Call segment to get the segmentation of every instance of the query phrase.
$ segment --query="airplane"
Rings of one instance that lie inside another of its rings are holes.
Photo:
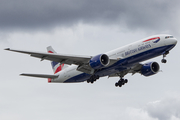
[[[27,54],[33,57],[40,58],[42,62],[43,60],[47,60],[51,61],[52,68],[55,74],[35,74],[23,73],[19,75],[26,76],[43,78],[47,78],[49,83],[74,83],[87,81],[87,83],[93,83],[101,77],[107,76],[110,77],[120,77],[119,81],[115,83],[115,87],[121,87],[129,81],[123,77],[129,73],[133,74],[138,73],[147,77],[158,73],[160,68],[159,64],[156,62],[148,62],[144,64],[139,63],[155,57],[162,56],[163,57],[161,61],[162,63],[166,63],[167,61],[165,58],[171,49],[174,48],[177,43],[177,39],[171,35],[165,34],[161,34],[159,35],[155,35],[142,39],[138,41],[119,48],[113,50],[105,53],[92,56],[67,55],[63,54],[57,54],[51,46],[47,47],[48,53],[40,52],[35,52],[18,50],[7,48],[5,50],[22,53]]]

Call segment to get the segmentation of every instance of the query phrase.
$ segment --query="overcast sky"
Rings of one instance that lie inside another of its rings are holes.
[[[180,0],[153,0],[149,1],[139,0],[135,1],[119,0],[55,0],[48,1],[38,0],[0,0],[0,53],[1,57],[0,68],[1,75],[0,86],[0,119],[5,120],[51,120],[49,119],[57,120],[61,119],[66,120],[111,120],[109,119],[117,120],[121,119],[126,120],[180,120],[180,93],[179,80],[180,58],[179,53],[180,49],[178,44],[170,53],[167,57],[167,64],[160,63],[162,56],[156,58],[148,61],[157,61],[160,65],[162,72],[150,77],[145,77],[138,74],[125,76],[130,82],[121,88],[116,88],[114,85],[120,78],[110,78],[104,77],[93,84],[82,83],[72,84],[48,84],[46,79],[23,77],[18,75],[21,73],[42,73],[53,74],[49,61],[45,61],[39,62],[41,60],[25,55],[2,50],[8,47],[18,49],[45,52],[47,46],[51,45],[58,53],[82,55],[96,55],[125,45],[148,36],[165,33],[171,34],[179,40],[180,38],[180,32],[179,28],[180,24]]]

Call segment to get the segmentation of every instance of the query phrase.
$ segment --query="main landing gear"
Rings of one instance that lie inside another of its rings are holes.
[[[163,54],[163,59],[161,61],[162,63],[166,63],[167,61],[168,60],[164,59],[165,58],[168,53],[169,55],[169,51],[167,51]]]
[[[87,81],[87,83],[94,83],[98,78],[99,80],[99,76],[97,75],[92,75]]]
[[[128,80],[126,79],[120,78],[120,80],[114,84],[116,85],[114,86],[119,87],[117,86],[122,87],[122,85],[125,85],[123,84],[128,83]]]

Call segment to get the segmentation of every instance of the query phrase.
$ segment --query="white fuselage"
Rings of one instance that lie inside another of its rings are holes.
[[[138,41],[127,45],[113,50],[105,53],[111,59],[117,59],[115,60],[125,59],[135,55],[137,55],[143,52],[152,50],[153,49],[160,48],[164,46],[172,45],[177,43],[177,39],[172,37],[166,38],[166,36],[172,36],[170,35],[157,35],[146,38],[142,39]],[[59,76],[58,78],[54,79],[51,80],[52,84],[54,82],[64,82],[69,79],[73,77],[75,77],[82,74],[83,72],[78,71],[77,68],[79,66],[75,65],[72,65],[67,68],[57,73]],[[137,62],[141,62],[143,61],[139,61]],[[151,56],[154,57],[156,56]]]

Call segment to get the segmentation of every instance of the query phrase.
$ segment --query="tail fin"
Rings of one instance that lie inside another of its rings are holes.
[[[54,74],[55,74],[60,71],[68,67],[68,65],[59,63],[59,62],[52,61],[51,64],[52,68],[54,72]],[[56,53],[54,49],[50,46],[48,47],[47,48],[48,53]]]

